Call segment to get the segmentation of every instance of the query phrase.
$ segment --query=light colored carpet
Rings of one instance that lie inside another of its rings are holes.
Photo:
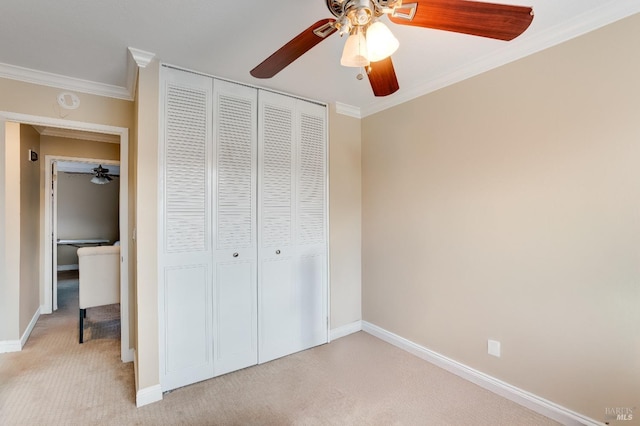
[[[122,364],[119,359],[119,330],[116,307],[89,309],[84,345],[77,343],[77,280],[61,282],[60,310],[54,314],[41,317],[23,351],[18,353],[0,354],[0,425],[475,425],[555,425],[553,421],[485,390],[363,332],[354,334],[317,348],[166,393],[163,401],[136,409],[132,364]]]

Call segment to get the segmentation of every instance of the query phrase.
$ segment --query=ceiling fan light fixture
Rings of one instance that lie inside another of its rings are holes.
[[[92,183],[97,184],[106,184],[110,182],[111,180],[112,179],[107,176],[94,176],[91,180]]]
[[[368,57],[371,62],[376,62],[384,59],[392,55],[399,48],[399,42],[386,25],[382,21],[377,21],[372,23],[367,30],[366,37]]]
[[[341,65],[349,67],[363,67],[369,65],[369,59],[367,49],[367,43],[364,35],[360,27],[356,27],[352,34],[347,38],[341,59]]]
[[[109,169],[105,169],[100,165],[96,168],[92,169],[95,175],[91,178],[91,183],[98,184],[106,184],[113,180],[112,179],[107,173],[109,172]]]

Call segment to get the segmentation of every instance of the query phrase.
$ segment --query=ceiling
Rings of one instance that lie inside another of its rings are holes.
[[[249,71],[289,40],[318,20],[332,17],[324,0],[282,0],[278,1],[248,0],[237,2],[206,0],[179,1],[129,0],[92,1],[82,0],[5,0],[2,7],[0,31],[0,76],[50,84],[67,89],[131,99],[133,75],[128,47],[153,53],[160,61],[236,81],[273,89],[329,103],[345,104],[352,114],[365,116],[541,50],[625,17],[640,12],[640,0],[494,0],[492,2],[532,6],[536,15],[529,29],[514,41],[506,42],[428,29],[388,24],[400,43],[400,49],[392,56],[401,90],[390,96],[381,98],[373,97],[367,78],[357,81],[358,69],[342,67],[339,63],[344,40],[337,34],[332,35],[271,79],[261,80],[250,76]]]
[[[99,167],[99,164],[95,163],[89,163],[74,161],[57,161],[57,168],[59,172],[74,173],[86,174],[90,175],[94,175],[93,169]],[[108,170],[108,174],[114,176],[120,176],[120,166],[111,164],[102,164],[102,166]]]

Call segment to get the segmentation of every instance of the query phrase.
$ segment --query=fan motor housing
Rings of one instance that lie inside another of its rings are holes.
[[[354,14],[359,14],[364,17],[364,13],[368,14],[370,17],[374,16],[378,17],[384,13],[388,13],[393,9],[401,6],[403,0],[327,0],[327,6],[331,13],[338,18],[342,18]],[[363,24],[356,20],[353,24],[364,25],[369,22],[368,21]]]

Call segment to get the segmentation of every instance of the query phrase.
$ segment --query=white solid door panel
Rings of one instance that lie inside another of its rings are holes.
[[[215,355],[215,376],[219,375],[257,364],[256,327],[256,316],[255,293],[256,289],[255,260],[237,262],[217,263],[215,304],[214,309],[214,314],[216,326]]]
[[[188,267],[165,268],[163,287],[163,303],[165,307],[164,316],[166,324],[165,339],[170,345],[165,352],[165,380],[162,385],[170,389],[202,380],[211,376],[210,313],[210,295],[207,277],[209,273],[207,265],[196,265]]]
[[[160,94],[162,101],[159,155],[160,182],[159,200],[160,206],[158,255],[159,259],[160,347],[161,386],[164,391],[213,377],[212,333],[212,283],[213,261],[212,257],[211,196],[212,127],[211,118],[212,80],[204,76],[172,70],[162,67]]]
[[[294,259],[290,256],[285,256],[278,259],[272,259],[264,260],[261,264],[260,274],[259,311],[260,315],[259,326],[260,332],[259,345],[259,363],[264,363],[297,351],[297,337],[301,332],[300,325],[295,319],[298,315],[296,280],[294,276]]]
[[[257,90],[236,84],[214,80],[214,105],[213,118],[214,138],[216,145],[214,163],[214,181],[215,195],[214,220],[216,232],[214,258],[216,273],[214,284],[214,370],[216,376],[249,366],[257,364],[257,278],[256,273],[257,251],[256,189],[257,185]]]
[[[300,350],[319,345],[327,342],[327,316],[326,267],[326,257],[324,253],[307,256],[300,256],[298,264],[298,298],[297,302],[300,307],[299,316],[301,329],[305,331],[301,336],[301,346]]]

